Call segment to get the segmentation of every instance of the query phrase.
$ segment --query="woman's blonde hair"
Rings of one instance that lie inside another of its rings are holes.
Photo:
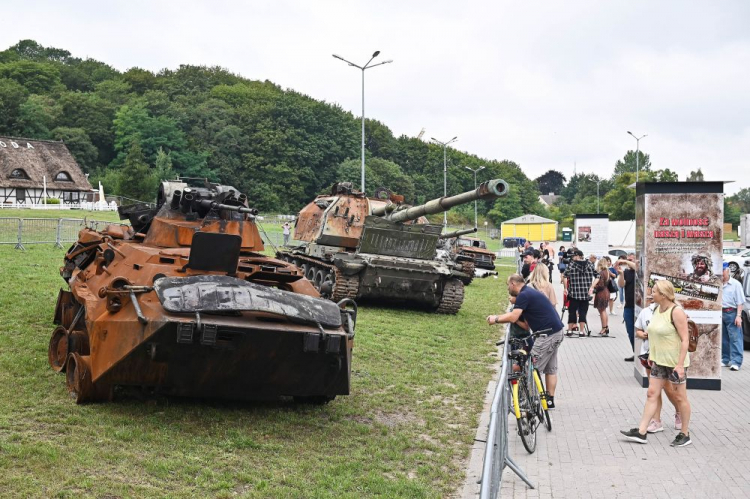
[[[666,280],[659,280],[654,283],[653,289],[658,290],[660,294],[661,294],[670,301],[674,303],[675,297],[674,287],[670,281]]]
[[[533,286],[534,288],[539,290],[544,288],[549,285],[549,270],[546,265],[539,263],[538,262],[534,269],[531,273],[529,277],[529,284]]]
[[[603,258],[597,262],[596,270],[599,271],[605,270],[608,271],[609,269],[606,260]]]

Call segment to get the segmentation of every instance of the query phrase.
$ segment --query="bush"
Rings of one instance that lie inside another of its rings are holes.
[[[56,205],[60,204],[60,199],[56,198],[47,198],[44,200],[44,204],[49,204]]]

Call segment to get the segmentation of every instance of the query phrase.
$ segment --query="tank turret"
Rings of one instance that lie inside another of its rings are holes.
[[[443,226],[428,224],[425,215],[444,212],[453,207],[480,199],[486,200],[497,199],[506,195],[509,188],[505,181],[497,179],[482,183],[478,188],[455,196],[439,198],[417,206],[404,205],[402,198],[382,189],[376,197],[370,198],[352,189],[350,184],[343,183],[335,184],[329,194],[319,196],[299,213],[296,221],[294,238],[302,243],[295,247],[284,248],[277,256],[300,267],[322,294],[336,301],[344,297],[416,304],[443,313],[457,313],[463,300],[463,286],[461,279],[468,278],[454,262],[436,256]]]
[[[233,187],[203,182],[191,186],[185,181],[162,182],[156,207],[140,204],[120,208],[120,217],[130,219],[131,225],[108,225],[102,232],[83,228],[76,243],[67,252],[61,274],[70,289],[60,291],[54,321],[57,326],[49,343],[49,363],[54,370],[67,373],[67,386],[76,402],[109,400],[116,393],[132,388],[139,392],[152,391],[166,395],[239,399],[266,399],[286,396],[322,403],[349,392],[356,305],[349,299],[336,304],[324,299],[296,266],[258,253],[264,248],[254,220],[258,210],[249,207],[245,196]]]
[[[428,215],[440,213],[447,211],[451,208],[459,205],[482,199],[495,199],[506,195],[508,191],[508,185],[505,181],[498,179],[483,182],[475,190],[462,193],[454,196],[437,198],[421,205],[410,207],[399,207],[391,203],[384,206],[373,207],[372,215],[383,217],[394,222],[401,222],[418,220],[421,217]]]

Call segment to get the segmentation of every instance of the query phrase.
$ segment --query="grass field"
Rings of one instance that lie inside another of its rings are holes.
[[[244,403],[172,399],[140,400],[123,398],[112,403],[76,406],[66,393],[64,376],[53,372],[47,364],[47,351],[57,290],[64,284],[58,273],[64,253],[49,246],[32,246],[23,252],[0,246],[0,263],[5,281],[0,298],[0,497],[447,497],[462,483],[464,462],[472,444],[487,382],[493,373],[499,330],[484,323],[484,316],[498,311],[500,301],[505,301],[504,279],[479,279],[467,288],[466,302],[458,315],[452,316],[362,306],[355,341],[351,394],[323,406],[299,406],[290,402]]]
[[[52,218],[56,219],[61,218],[81,219],[86,218],[95,220],[112,221],[119,221],[119,217],[117,211],[98,211],[76,210],[42,210],[4,208],[0,210],[0,218]]]

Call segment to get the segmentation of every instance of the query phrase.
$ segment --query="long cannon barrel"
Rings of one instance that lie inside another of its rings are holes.
[[[439,235],[439,239],[447,239],[457,237],[468,234],[474,233],[478,232],[476,227],[474,228],[459,230]]]
[[[207,209],[213,209],[230,211],[234,211],[251,215],[253,217],[258,215],[259,211],[254,208],[248,208],[241,206],[228,205],[222,204],[208,200],[200,200],[199,205]]]
[[[415,220],[422,216],[444,212],[455,206],[468,203],[480,199],[495,199],[507,195],[509,188],[508,184],[504,180],[498,179],[494,179],[482,183],[474,190],[453,196],[434,199],[424,204],[391,212],[390,214],[387,206],[373,208],[372,213],[377,216],[381,216],[393,222],[401,222]]]

